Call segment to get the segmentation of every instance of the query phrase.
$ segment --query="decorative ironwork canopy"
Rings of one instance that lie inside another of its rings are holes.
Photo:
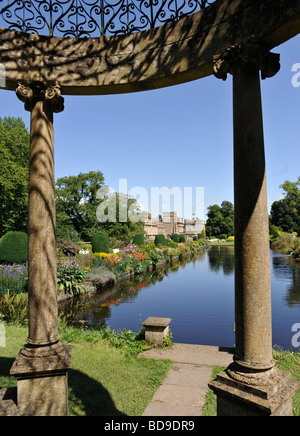
[[[76,37],[94,37],[126,34],[145,30],[163,25],[170,22],[175,22],[182,18],[208,6],[216,0],[200,0],[0,0],[0,26],[18,31],[51,36]]]

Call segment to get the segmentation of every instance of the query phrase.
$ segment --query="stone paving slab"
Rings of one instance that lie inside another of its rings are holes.
[[[151,401],[144,411],[143,416],[202,416],[202,412],[209,383],[211,379],[212,370],[215,365],[227,367],[233,361],[233,350],[206,346],[186,344],[174,344],[172,349],[154,349],[148,350],[139,356],[141,358],[164,359],[169,359],[174,362],[169,371],[162,385],[158,388]]]

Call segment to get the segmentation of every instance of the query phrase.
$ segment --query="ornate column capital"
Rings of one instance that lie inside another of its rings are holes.
[[[234,65],[246,65],[254,62],[261,71],[261,78],[264,79],[268,77],[273,77],[280,69],[280,55],[275,53],[271,53],[264,45],[253,39],[244,45],[237,44],[228,48],[224,53],[218,54],[213,56],[213,74],[218,78],[226,81],[228,73],[233,74]]]
[[[53,112],[56,113],[62,112],[64,109],[64,99],[61,95],[61,91],[60,87],[58,83],[52,83],[44,84],[40,82],[36,82],[28,84],[22,83],[18,83],[16,90],[17,97],[23,102],[25,103],[25,110],[30,111],[32,110],[32,104],[37,101],[47,101],[51,103]]]

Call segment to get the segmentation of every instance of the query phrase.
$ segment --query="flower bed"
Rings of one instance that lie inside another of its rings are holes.
[[[132,278],[135,274],[140,274],[156,267],[173,261],[181,258],[200,249],[205,244],[200,241],[195,242],[189,242],[180,244],[172,243],[172,246],[168,245],[161,245],[157,246],[153,243],[138,247],[134,245],[130,245],[120,250],[114,250],[110,254],[106,253],[92,253],[86,249],[83,251],[79,251],[76,255],[66,254],[65,250],[57,248],[57,273],[58,295],[59,300],[71,297],[77,294],[88,293],[94,292],[96,288],[100,287],[108,283]],[[20,293],[27,292],[28,272],[27,265],[0,265],[0,294],[5,295],[8,291],[11,293]]]

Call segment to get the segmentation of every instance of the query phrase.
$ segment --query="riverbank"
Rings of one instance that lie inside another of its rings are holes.
[[[204,242],[192,242],[184,244],[180,244],[178,249],[171,249],[168,247],[158,247],[156,250],[152,245],[151,247],[152,255],[148,256],[148,264],[146,259],[136,259],[140,262],[135,265],[135,269],[123,272],[118,269],[118,260],[118,253],[116,253],[112,261],[107,262],[95,271],[87,274],[85,279],[81,286],[84,290],[89,288],[91,292],[104,290],[108,287],[132,280],[136,277],[157,270],[181,260],[187,259],[195,256],[202,252],[206,246]],[[58,302],[64,302],[74,297],[74,295],[78,295],[78,293],[72,294],[61,292],[58,295]],[[151,251],[147,252],[148,246],[143,249],[136,247],[132,252],[134,256],[139,254],[146,255],[142,253],[151,253]],[[158,256],[153,256],[154,252]],[[108,260],[108,257],[103,258]],[[145,263],[143,266],[143,260]]]
[[[300,262],[300,238],[295,236],[295,234],[284,233],[280,233],[280,234],[273,238],[270,242],[271,248],[276,252],[290,257],[295,259],[296,261]]]
[[[62,339],[72,345],[72,368],[69,373],[69,416],[142,416],[147,407],[151,402],[155,394],[167,379],[167,375],[171,376],[170,370],[175,361],[168,359],[139,359],[136,354],[131,354],[125,342],[117,348],[99,336],[100,333],[68,328],[64,332],[60,326],[60,332]],[[27,333],[27,328],[6,325],[6,347],[0,348],[0,389],[16,386],[16,380],[9,375],[10,368],[16,356],[26,341]],[[277,366],[282,370],[290,372],[295,380],[300,381],[300,353],[273,351]],[[212,391],[207,391],[203,412],[203,416],[216,416],[216,399]],[[293,399],[293,410],[295,416],[300,416],[300,390],[298,390]],[[224,368],[214,365],[221,362],[211,362],[213,371],[211,379]],[[173,351],[166,351],[166,355],[172,356]],[[209,367],[210,362],[206,361]]]

